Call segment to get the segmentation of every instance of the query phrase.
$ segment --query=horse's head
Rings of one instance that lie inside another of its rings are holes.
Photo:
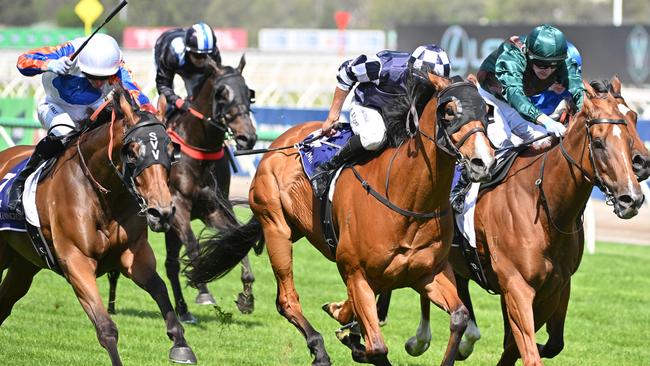
[[[249,89],[242,75],[242,72],[245,65],[245,57],[243,54],[237,68],[233,68],[229,66],[220,67],[215,63],[210,63],[214,73],[214,77],[210,79],[214,84],[213,89],[214,93],[212,103],[212,119],[234,137],[238,149],[251,149],[255,144],[257,139],[256,130],[250,115],[250,106],[254,99],[254,91]]]
[[[638,180],[641,181],[646,180],[650,175],[650,153],[640,138],[634,138],[632,148],[632,165]],[[617,101],[619,110],[623,113],[630,129],[636,129],[638,114],[630,108],[621,93],[621,84],[619,79],[615,76],[608,82],[607,89]],[[601,90],[596,91],[601,92]]]
[[[634,136],[638,137],[636,130],[630,127],[628,121],[618,108],[618,103],[610,93],[599,93],[588,84],[584,83],[586,90],[582,109],[576,116],[567,133],[567,137],[576,129],[586,129],[586,137],[582,137],[585,143],[574,140],[568,142],[576,145],[574,149],[588,149],[588,161],[585,165],[590,163],[593,168],[593,176],[588,178],[594,182],[614,205],[614,212],[621,218],[630,218],[636,215],[643,201],[644,197],[635,175],[632,165],[631,152]],[[578,136],[585,136],[581,131]],[[586,176],[585,170],[580,168]]]
[[[495,165],[494,151],[487,136],[487,106],[480,95],[476,86],[472,83],[456,77],[451,80],[437,76],[429,73],[429,79],[438,92],[436,111],[438,124],[436,141],[439,148],[449,154],[457,157],[460,163],[464,165],[471,181],[478,182],[488,181],[491,177],[491,168]]]
[[[124,185],[140,206],[140,214],[146,216],[149,227],[154,231],[158,232],[167,231],[176,211],[168,185],[171,165],[177,158],[179,151],[178,146],[172,142],[166,132],[165,126],[161,122],[165,109],[161,107],[156,115],[140,110],[133,109],[131,98],[122,93],[117,93],[114,98],[113,107],[117,118],[124,122],[123,138],[119,152],[113,151],[111,155],[118,157],[121,163],[121,170],[118,163],[117,171]]]

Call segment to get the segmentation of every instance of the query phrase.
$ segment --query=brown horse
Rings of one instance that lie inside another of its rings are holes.
[[[189,311],[183,295],[179,277],[179,253],[184,242],[190,259],[199,253],[199,245],[190,225],[192,220],[199,219],[208,227],[224,229],[237,223],[228,198],[231,178],[230,157],[224,144],[227,134],[233,137],[239,149],[251,149],[257,140],[255,128],[250,117],[251,90],[247,86],[242,74],[246,60],[243,55],[237,68],[226,66],[220,67],[211,61],[212,71],[193,93],[191,113],[177,113],[172,115],[167,122],[171,137],[181,144],[182,152],[180,162],[174,165],[171,172],[170,187],[177,212],[171,230],[166,233],[166,254],[165,267],[175,300],[175,309],[182,322],[195,323],[196,319]],[[252,292],[253,275],[247,256],[242,261],[242,274],[243,292],[238,295],[237,306],[243,314],[253,312],[254,300]],[[196,304],[212,304],[216,303],[206,286],[200,284]],[[109,311],[114,312],[115,292],[118,274],[109,274],[110,283],[109,300]]]
[[[478,254],[490,288],[500,294],[504,321],[504,350],[498,365],[514,365],[518,358],[522,357],[524,365],[542,365],[541,357],[551,358],[559,354],[564,345],[564,327],[570,293],[571,275],[577,271],[583,254],[584,240],[581,217],[594,184],[602,190],[620,218],[627,219],[636,215],[644,199],[632,167],[631,152],[636,133],[619,110],[617,102],[610,93],[598,93],[585,83],[586,91],[582,110],[571,119],[566,135],[556,147],[541,155],[517,158],[504,181],[496,187],[480,192],[475,209],[475,225]],[[463,359],[469,356],[480,333],[476,325],[468,290],[468,279],[473,278],[459,248],[454,246],[449,256],[456,273],[459,294],[470,310],[472,318],[461,343],[458,357]],[[415,338],[421,345],[431,338],[426,323],[429,316],[429,305],[421,300],[423,320]],[[545,345],[536,344],[535,332],[545,325],[549,336]]]
[[[467,311],[457,295],[452,271],[447,259],[452,237],[452,219],[448,202],[455,162],[458,158],[467,168],[473,182],[489,179],[495,155],[485,134],[486,107],[473,84],[466,82],[453,83],[448,79],[429,74],[428,87],[430,91],[425,98],[418,131],[398,146],[387,148],[376,158],[341,172],[332,202],[332,215],[339,242],[335,252],[324,239],[321,227],[320,202],[314,199],[311,186],[305,176],[297,153],[275,152],[267,153],[260,163],[250,188],[249,203],[255,216],[248,224],[221,234],[214,240],[206,242],[198,259],[191,262],[190,282],[200,283],[223,275],[260,240],[266,241],[270,260],[278,285],[276,302],[278,311],[302,333],[314,358],[312,365],[330,365],[322,337],[303,315],[293,280],[292,263],[292,243],[305,236],[328,260],[335,261],[349,294],[349,311],[344,313],[332,309],[332,315],[345,325],[354,316],[360,321],[366,345],[348,342],[354,361],[384,365],[389,364],[386,346],[380,331],[374,299],[376,293],[396,288],[411,287],[451,315],[450,326],[451,332],[443,365],[453,364],[457,348],[467,320]],[[290,146],[303,140],[308,134],[321,126],[321,122],[311,122],[290,128],[270,146]],[[373,190],[384,185],[383,194]]]
[[[173,343],[169,358],[172,362],[195,363],[196,359],[184,336],[184,330],[173,310],[165,284],[156,272],[156,261],[147,237],[147,223],[153,231],[163,231],[169,228],[175,210],[167,183],[174,148],[158,116],[133,109],[130,96],[122,89],[118,89],[111,103],[113,113],[101,112],[96,122],[76,135],[45,178],[38,185],[36,192],[36,203],[42,236],[54,258],[54,265],[72,286],[80,303],[95,326],[99,342],[108,352],[113,365],[122,365],[117,348],[118,334],[117,328],[104,307],[96,283],[96,277],[117,268],[151,295],[158,305],[166,324],[167,334]],[[37,272],[49,266],[32,247],[28,234],[22,232],[0,231],[0,273],[9,269],[0,286],[0,324],[8,317],[15,303],[27,293]],[[18,146],[0,152],[0,176],[5,176],[8,171],[31,153],[32,147]]]

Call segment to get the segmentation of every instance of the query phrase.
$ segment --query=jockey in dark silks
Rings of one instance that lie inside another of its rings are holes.
[[[354,59],[345,61],[339,68],[337,78],[338,82],[328,116],[322,127],[323,136],[331,134],[334,126],[338,122],[344,101],[355,85],[353,98],[350,108],[350,123],[354,135],[337,153],[331,160],[319,166],[312,180],[313,192],[318,198],[324,193],[328,174],[364,152],[378,150],[386,145],[387,137],[387,128],[385,118],[387,111],[396,104],[409,105],[409,91],[407,87],[407,79],[413,77],[426,79],[428,72],[445,77],[449,77],[450,63],[446,52],[436,45],[429,44],[418,47],[412,54],[402,52],[385,50],[373,55],[361,55]]]
[[[123,61],[121,51],[116,41],[108,35],[99,33],[93,36],[74,61],[69,58],[84,43],[85,37],[75,39],[56,46],[48,46],[29,51],[19,56],[17,66],[20,73],[26,76],[42,75],[42,80],[45,96],[39,103],[37,110],[38,118],[44,129],[48,130],[48,135],[37,144],[30,160],[15,180],[11,191],[8,208],[22,215],[22,207],[19,203],[26,178],[45,160],[60,153],[64,147],[62,140],[66,135],[80,127],[79,123],[88,118],[87,112],[89,108],[94,110],[100,106],[116,84],[121,84],[144,110],[154,113],[155,109],[145,94],[141,92]]]
[[[174,92],[173,79],[176,74],[180,75],[184,82],[188,98],[192,98],[192,93],[195,88],[204,78],[210,69],[206,61],[208,57],[221,66],[221,57],[217,45],[217,39],[212,29],[206,23],[198,23],[188,28],[181,28],[171,29],[165,32],[157,39],[154,50],[156,69],[156,85],[159,95],[164,96],[169,106],[186,112],[190,105]]]

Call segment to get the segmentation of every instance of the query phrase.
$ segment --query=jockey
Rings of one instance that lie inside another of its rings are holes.
[[[212,29],[206,23],[198,23],[186,29],[178,28],[167,30],[157,39],[154,49],[156,72],[156,85],[159,95],[164,96],[169,106],[174,106],[177,110],[187,111],[189,107],[188,103],[174,92],[173,79],[176,74],[180,75],[184,81],[188,97],[192,97],[192,92],[205,75],[208,69],[206,60],[208,56],[221,66],[221,57],[217,45],[217,39]]]
[[[61,138],[78,129],[82,121],[89,117],[87,111],[98,108],[112,89],[112,85],[119,83],[136,99],[141,108],[153,113],[155,109],[133,80],[130,72],[124,64],[121,51],[116,41],[109,35],[99,33],[94,35],[73,62],[70,57],[82,44],[86,39],[85,37],[77,38],[59,45],[38,48],[19,55],[17,66],[19,72],[26,76],[42,75],[42,82],[45,93],[37,108],[38,118],[43,128],[48,130],[48,135],[37,144],[29,161],[14,181],[8,206],[12,210],[22,213],[22,207],[18,204],[27,176],[32,172],[45,160],[61,152],[64,146]]]
[[[526,37],[514,36],[502,43],[498,49],[488,56],[481,65],[477,77],[480,84],[479,91],[488,104],[494,106],[494,123],[488,127],[488,136],[496,149],[512,147],[516,145],[512,138],[513,134],[524,142],[548,134],[558,137],[564,136],[566,129],[563,124],[555,120],[535,106],[530,97],[540,93],[556,83],[569,91],[571,101],[558,105],[558,109],[567,109],[569,103],[581,109],[584,89],[580,72],[576,61],[567,55],[567,43],[561,30],[548,25],[539,25]],[[536,142],[533,147],[540,149],[551,145],[549,138]]]
[[[332,135],[334,127],[338,122],[344,101],[354,86],[354,96],[350,108],[350,123],[354,135],[337,153],[331,160],[318,166],[312,180],[314,193],[318,198],[324,193],[327,183],[328,173],[337,169],[360,153],[367,151],[376,151],[383,147],[387,140],[387,128],[384,118],[386,110],[403,99],[409,99],[407,87],[408,79],[413,77],[427,80],[426,75],[430,73],[445,77],[449,77],[450,67],[449,59],[445,51],[435,44],[419,46],[412,54],[402,52],[385,50],[373,55],[361,55],[354,59],[345,61],[339,68],[337,78],[338,82],[328,116],[322,127],[322,135]]]

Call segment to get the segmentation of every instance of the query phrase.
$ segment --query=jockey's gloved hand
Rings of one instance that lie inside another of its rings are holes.
[[[549,117],[557,121],[561,120],[562,116],[565,112],[569,112],[569,105],[565,99],[563,99],[556,107],[554,111],[549,115]]]
[[[566,132],[566,127],[561,123],[554,120],[545,114],[541,114],[537,119],[537,121],[544,126],[547,131],[551,134],[556,137],[563,137]]]
[[[185,102],[185,100],[184,99],[179,97],[174,102],[175,107],[179,110],[184,111],[182,112],[187,112],[189,108],[189,103]]]
[[[58,74],[63,75],[67,74],[72,66],[73,62],[69,57],[65,56],[58,59],[53,59],[47,62],[47,70]]]

